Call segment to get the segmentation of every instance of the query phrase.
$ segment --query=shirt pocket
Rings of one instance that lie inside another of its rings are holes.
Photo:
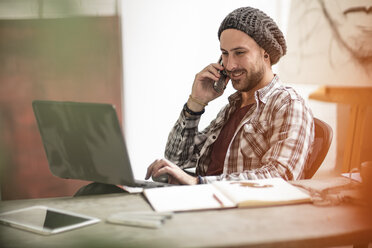
[[[264,121],[255,121],[244,124],[242,132],[241,142],[241,146],[240,146],[242,154],[244,159],[250,160],[255,163],[258,163],[269,148],[269,144],[267,136],[268,132],[269,126],[268,122]]]

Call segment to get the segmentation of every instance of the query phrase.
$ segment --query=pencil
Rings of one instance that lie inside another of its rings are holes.
[[[220,198],[214,193],[213,194],[213,198],[219,203],[221,207],[224,207],[224,205]]]

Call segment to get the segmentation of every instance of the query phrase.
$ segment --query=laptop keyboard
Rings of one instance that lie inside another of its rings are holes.
[[[161,187],[169,186],[172,184],[158,182],[150,181],[139,180],[135,180],[135,182],[137,186],[146,188]]]

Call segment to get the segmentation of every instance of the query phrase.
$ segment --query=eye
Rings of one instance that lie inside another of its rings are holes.
[[[237,55],[242,55],[246,52],[245,51],[241,51],[239,50],[234,53]]]

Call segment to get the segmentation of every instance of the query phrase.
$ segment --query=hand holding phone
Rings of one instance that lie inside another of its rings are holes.
[[[227,71],[223,70],[221,71],[220,72],[220,77],[218,81],[214,82],[214,83],[213,87],[216,92],[221,93],[222,93],[225,88],[225,83],[227,76],[226,72]],[[222,56],[221,56],[218,62],[221,65],[223,65],[222,60]]]

